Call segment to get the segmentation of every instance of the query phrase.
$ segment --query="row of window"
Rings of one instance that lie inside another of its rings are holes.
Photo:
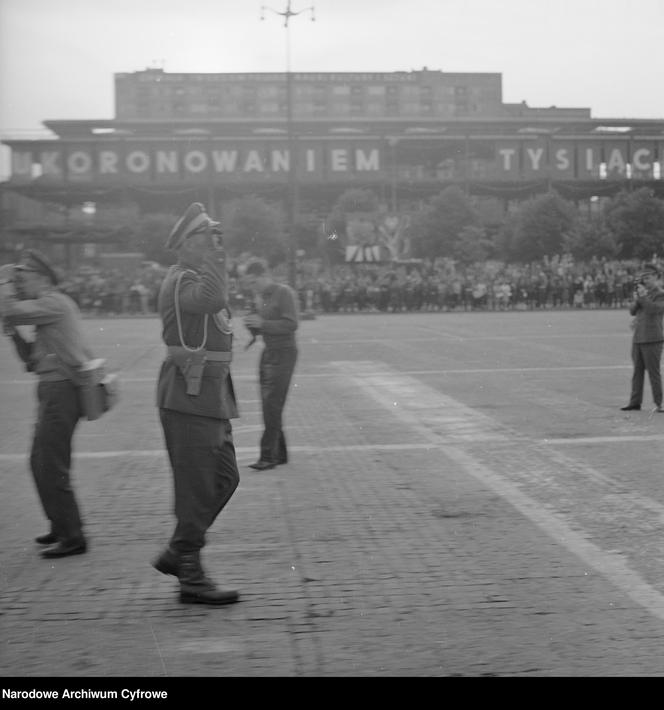
[[[375,97],[384,96],[388,99],[411,98],[419,97],[423,99],[444,98],[465,98],[471,96],[479,97],[486,93],[482,90],[465,86],[437,87],[435,93],[432,87],[402,86],[371,86],[347,85],[335,86],[293,85],[294,96],[325,96]],[[121,87],[118,91],[118,101],[130,100],[135,93],[136,100],[148,100],[152,98],[217,98],[227,97],[232,98],[244,97],[269,98],[284,94],[286,90],[285,84],[255,87],[238,85],[221,87],[181,86],[140,86],[136,92]],[[499,101],[499,97],[492,97]]]
[[[452,104],[427,101],[395,102],[349,102],[299,101],[294,104],[294,115],[356,115],[379,116],[417,115],[460,116],[478,112],[478,105],[465,102],[456,102]],[[180,101],[152,104],[144,101],[134,105],[126,104],[118,113],[119,117],[129,117],[135,115],[142,117],[175,115],[180,116],[187,115],[230,116],[278,115],[286,113],[287,105],[285,99],[277,101],[224,101],[213,99],[206,102],[190,102]]]

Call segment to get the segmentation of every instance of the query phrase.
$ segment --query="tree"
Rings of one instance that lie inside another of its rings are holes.
[[[611,231],[607,228],[606,223],[602,215],[579,215],[570,231],[563,237],[563,251],[571,253],[577,259],[583,261],[598,257],[614,258],[618,255],[619,247]]]
[[[300,219],[296,223],[294,227],[294,245],[297,250],[303,250],[309,257],[314,256],[318,249],[318,225],[316,221]]]
[[[577,211],[573,204],[561,198],[557,193],[550,192],[525,201],[511,220],[507,220],[505,226],[505,245],[508,258],[524,263],[540,259],[546,255],[558,254],[563,251],[564,238],[569,233],[576,221]]]
[[[452,256],[454,252],[454,246],[464,228],[478,225],[479,221],[478,215],[467,195],[459,187],[451,186],[444,190],[438,195],[430,199],[424,210],[414,217],[411,229],[413,251],[415,256],[420,257],[433,258],[441,256]]]
[[[628,258],[650,259],[654,254],[664,254],[664,201],[655,197],[652,189],[642,188],[633,192],[620,192],[604,207],[603,214],[607,226],[619,248],[621,258]]]
[[[234,256],[244,253],[249,253],[266,258],[272,263],[279,263],[285,259],[288,251],[287,236],[284,231],[284,218],[282,212],[277,208],[271,206],[261,198],[252,195],[246,197],[234,199],[225,208],[226,218],[223,226],[224,232],[224,243],[229,254]]]
[[[486,260],[490,255],[492,250],[492,243],[487,237],[485,229],[475,226],[466,226],[461,231],[457,239],[453,245],[453,257],[464,265]]]
[[[142,252],[146,260],[154,261],[164,265],[171,265],[177,260],[174,252],[165,248],[165,242],[175,223],[174,216],[165,214],[157,213],[144,215],[133,225],[132,246],[136,251]]]

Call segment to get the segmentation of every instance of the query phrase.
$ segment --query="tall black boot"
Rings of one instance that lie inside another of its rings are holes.
[[[199,552],[185,553],[181,554],[177,575],[180,582],[180,602],[214,605],[221,605],[234,603],[238,601],[239,595],[236,590],[225,590],[217,588],[215,584],[205,576],[200,561]]]
[[[180,562],[179,555],[169,546],[162,551],[152,562],[152,566],[157,570],[163,574],[177,576]]]

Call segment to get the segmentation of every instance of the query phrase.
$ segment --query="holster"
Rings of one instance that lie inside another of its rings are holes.
[[[171,353],[170,356],[173,360],[185,379],[187,395],[196,396],[200,394],[203,372],[207,361],[205,349],[196,351],[189,351],[182,353],[175,354]]]

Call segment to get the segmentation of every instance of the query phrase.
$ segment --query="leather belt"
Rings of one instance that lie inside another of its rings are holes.
[[[232,359],[232,352],[228,351],[216,351],[204,350],[205,360],[209,362],[213,362],[230,363]],[[172,356],[182,356],[192,352],[180,346],[167,346],[168,354]]]

